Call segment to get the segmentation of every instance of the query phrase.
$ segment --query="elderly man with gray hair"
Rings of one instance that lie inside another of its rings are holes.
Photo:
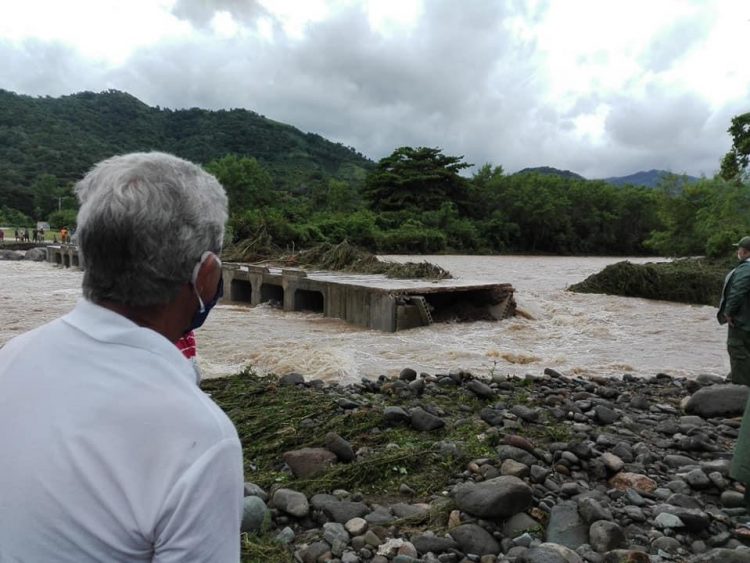
[[[198,388],[193,364],[173,345],[184,333],[201,325],[223,291],[220,254],[227,212],[227,197],[217,180],[192,163],[164,153],[139,153],[111,158],[96,165],[75,188],[81,205],[78,217],[79,247],[84,265],[83,298],[69,314],[9,341],[0,351],[0,561],[99,562],[103,561],[210,562],[238,561],[243,489],[242,453],[236,430],[225,414]]]

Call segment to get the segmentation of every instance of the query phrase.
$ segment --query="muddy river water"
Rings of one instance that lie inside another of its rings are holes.
[[[397,374],[404,366],[433,373],[460,368],[479,374],[497,373],[510,374],[541,373],[547,366],[568,374],[609,376],[630,373],[647,377],[659,372],[694,377],[702,373],[727,374],[729,365],[725,350],[725,330],[715,322],[716,308],[600,295],[574,294],[565,288],[621,258],[592,257],[473,256],[387,257],[399,261],[424,259],[439,264],[461,279],[513,284],[517,303],[535,318],[517,317],[498,322],[446,323],[389,334],[357,327],[318,314],[281,311],[266,305],[253,308],[243,304],[220,302],[197,334],[200,364],[206,378],[234,374],[249,364],[258,371],[282,374],[295,371],[312,378],[349,382],[382,374]],[[81,272],[42,263],[1,261],[0,266],[0,345],[18,334],[60,316],[72,308],[80,295]]]

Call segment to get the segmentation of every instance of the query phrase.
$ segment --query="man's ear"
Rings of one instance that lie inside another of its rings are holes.
[[[196,289],[204,303],[210,302],[215,296],[221,274],[221,263],[217,256],[213,253],[201,264],[196,277]]]

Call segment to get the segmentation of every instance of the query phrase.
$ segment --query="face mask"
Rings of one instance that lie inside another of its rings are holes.
[[[200,307],[196,312],[191,320],[190,327],[184,332],[186,333],[196,329],[203,325],[211,310],[223,295],[223,275],[220,273],[220,278],[218,283],[217,290],[211,301],[204,304],[196,288],[197,276],[201,266],[209,256],[216,256],[210,252],[205,252],[201,260],[194,269],[191,280],[191,284],[198,299]],[[220,268],[222,266],[217,256],[217,260]]]

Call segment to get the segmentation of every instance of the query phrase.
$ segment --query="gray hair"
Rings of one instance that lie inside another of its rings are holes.
[[[74,188],[81,205],[78,214],[77,238],[84,267],[83,295],[94,302],[106,300],[130,306],[142,307],[167,303],[175,299],[182,284],[190,281],[193,268],[206,250],[219,254],[221,250],[227,213],[227,199],[225,191],[216,178],[194,164],[169,154],[150,152],[116,156],[98,163]]]

